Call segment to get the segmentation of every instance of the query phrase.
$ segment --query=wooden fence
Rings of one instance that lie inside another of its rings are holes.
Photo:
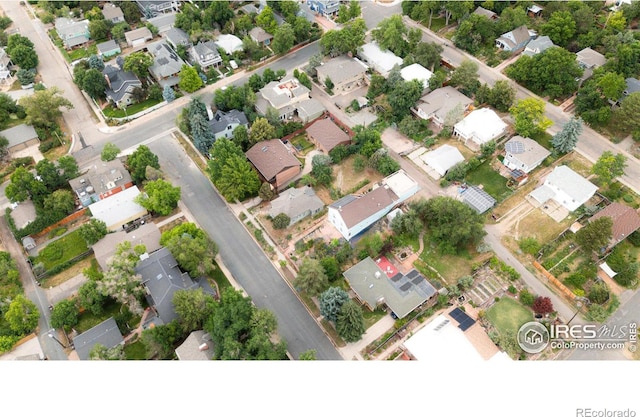
[[[565,296],[571,301],[575,300],[576,296],[573,292],[560,281],[553,275],[544,268],[541,264],[534,260],[533,263],[534,267],[538,270]]]

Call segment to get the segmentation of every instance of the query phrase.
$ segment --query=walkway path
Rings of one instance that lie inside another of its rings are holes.
[[[367,330],[360,341],[348,344],[344,347],[338,349],[345,360],[365,360],[360,353],[370,344],[376,340],[382,335],[389,331],[395,325],[395,321],[388,313]]]

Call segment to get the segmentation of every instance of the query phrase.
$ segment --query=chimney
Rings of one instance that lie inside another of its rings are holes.
[[[199,345],[199,351],[205,351],[209,349],[209,347],[207,343],[201,343],[203,344]]]

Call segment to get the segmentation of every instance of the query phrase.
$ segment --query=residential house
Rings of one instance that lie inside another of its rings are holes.
[[[260,14],[263,9],[263,5],[262,3],[258,3],[257,5],[253,3],[249,3],[241,7],[240,9],[244,14],[251,15],[256,15]]]
[[[183,343],[174,350],[179,361],[180,360],[196,360],[198,361],[211,360],[214,353],[214,344],[209,334],[202,330],[197,330],[190,333]]]
[[[163,41],[159,41],[149,45],[148,50],[154,57],[153,65],[148,69],[154,79],[163,87],[168,86],[173,87],[179,83],[179,73],[184,65],[186,64],[168,44]]]
[[[419,189],[417,182],[407,175],[405,171],[401,170],[385,178],[370,191],[363,195],[348,195],[332,203],[328,209],[328,219],[342,235],[346,240],[350,240],[361,233],[387,214],[394,208],[415,194]]]
[[[437,177],[442,177],[446,175],[449,169],[458,164],[464,161],[464,157],[456,147],[444,143],[443,145],[432,151],[427,152],[419,157],[420,159],[439,175]]]
[[[200,288],[209,295],[215,296],[215,292],[208,283],[206,277],[194,279],[187,273],[181,271],[176,260],[168,249],[164,247],[154,252],[143,254],[135,268],[136,274],[140,275],[142,283],[146,291],[148,303],[157,314],[152,320],[155,324],[167,324],[178,318],[173,305],[173,296],[177,290],[196,290]]]
[[[607,61],[604,55],[594,50],[588,47],[576,53],[576,57],[577,61],[580,66],[584,71],[582,77],[580,78],[581,82],[582,82],[588,79],[592,76],[594,70],[604,65]]]
[[[121,8],[111,3],[107,3],[103,5],[102,13],[105,20],[109,21],[115,25],[122,22],[125,22],[124,15]]]
[[[540,17],[544,8],[535,4],[533,4],[527,8],[527,14],[531,17]]]
[[[425,90],[429,89],[429,81],[433,73],[418,63],[415,63],[401,69],[400,73],[402,77],[405,81],[410,81],[415,80],[420,81],[423,86],[424,91]]]
[[[332,17],[337,16],[341,3],[337,0],[307,0],[307,4],[310,9],[315,12],[323,16],[328,18]]]
[[[220,110],[216,111],[213,117],[209,122],[209,124],[216,140],[222,137],[227,138],[232,138],[235,128],[242,125],[248,128],[248,121],[244,112],[234,109],[233,109],[228,112],[224,112]]]
[[[496,47],[506,51],[511,51],[516,53],[524,49],[528,42],[535,38],[536,33],[523,25],[509,32],[502,34],[496,41]]]
[[[225,51],[229,55],[239,51],[243,51],[243,43],[241,39],[234,35],[228,34],[220,34],[215,42],[217,47]]]
[[[161,234],[160,230],[156,224],[152,222],[148,222],[129,232],[123,230],[105,235],[102,239],[95,243],[92,247],[96,260],[103,271],[107,270],[111,260],[116,253],[118,245],[125,242],[129,242],[133,248],[138,245],[144,245],[147,253],[151,253],[161,248],[160,242]]]
[[[473,185],[465,185],[460,188],[459,196],[463,202],[473,209],[479,214],[482,214],[491,208],[496,204],[496,200],[480,187]]]
[[[128,46],[133,47],[138,47],[144,45],[148,41],[153,39],[153,35],[150,30],[146,27],[142,27],[137,29],[125,32],[124,36]]]
[[[255,107],[258,113],[263,116],[267,114],[268,107],[271,107],[277,110],[282,120],[290,119],[297,113],[297,109],[300,102],[310,99],[310,90],[293,77],[287,77],[280,81],[272,81],[262,88],[257,94]]]
[[[89,26],[89,20],[75,21],[65,17],[55,19],[55,28],[58,35],[62,41],[65,48],[68,50],[87,43],[90,39]]]
[[[478,15],[483,16],[493,21],[498,20],[499,16],[498,14],[490,10],[484,8],[480,6],[479,6],[474,10],[473,14],[477,14]]]
[[[15,157],[17,153],[30,147],[39,145],[40,141],[37,133],[33,126],[24,124],[20,124],[11,128],[0,131],[0,137],[5,137],[8,141],[7,150],[12,157]]]
[[[269,182],[276,191],[282,190],[300,174],[302,170],[302,163],[295,157],[290,149],[279,139],[274,139],[255,143],[246,153],[247,158],[254,166],[264,181]]]
[[[283,213],[290,217],[290,226],[307,217],[317,215],[324,207],[324,203],[316,195],[314,190],[309,185],[301,188],[289,188],[284,191],[275,199],[271,201],[271,205],[268,214],[274,218],[279,214]]]
[[[256,26],[249,31],[249,37],[256,42],[263,45],[268,46],[273,38],[273,36],[260,27]]]
[[[625,97],[631,94],[635,93],[640,92],[640,80],[639,80],[635,78],[627,78],[625,81],[626,85],[626,89],[622,92]]]
[[[456,89],[450,86],[445,86],[435,90],[422,97],[413,111],[416,115],[425,120],[430,120],[437,126],[442,127],[451,111],[457,108],[462,116],[469,109],[474,101],[461,93]]]
[[[311,99],[304,100],[298,103],[296,112],[298,117],[303,124],[306,124],[320,117],[324,114],[326,110],[320,101],[314,98],[309,98]]]
[[[632,233],[640,228],[640,217],[637,212],[637,211],[630,207],[620,203],[613,202],[588,219],[590,223],[604,217],[609,217],[612,221],[612,235],[608,244],[604,249],[604,253],[612,249],[619,243],[627,238]]]
[[[305,130],[310,141],[316,145],[321,151],[327,154],[335,147],[341,145],[345,146],[351,144],[351,139],[347,133],[333,122],[330,118],[323,118],[315,122]]]
[[[526,46],[524,52],[523,50],[523,55],[532,56],[536,55],[550,48],[555,46],[549,37],[550,36],[546,36],[541,36],[529,42]]]
[[[135,202],[135,198],[141,193],[136,185],[119,192],[109,198],[102,199],[89,205],[89,209],[93,217],[103,221],[106,225],[109,231],[115,231],[124,229],[127,224],[143,217],[148,213],[146,209]]]
[[[147,22],[157,28],[158,34],[162,34],[167,32],[174,27],[175,22],[177,13],[164,13],[152,18],[147,19]]]
[[[222,58],[219,53],[216,44],[210,40],[205,42],[199,42],[195,45],[191,46],[190,53],[192,60],[200,65],[200,67],[204,69],[213,66],[218,67],[222,62]]]
[[[108,58],[115,55],[121,53],[121,48],[115,40],[110,40],[96,45],[98,52],[98,56],[104,58]]]
[[[121,56],[116,59],[116,66],[110,65],[106,65],[102,71],[107,82],[107,89],[105,90],[107,99],[117,107],[122,108],[132,104],[133,100],[133,91],[137,88],[142,88],[142,83],[133,72],[123,70],[124,60]]]
[[[381,50],[377,43],[373,42],[362,45],[358,50],[358,57],[383,76],[386,77],[391,70],[396,65],[401,66],[403,62],[402,58],[397,56],[388,50]]]
[[[346,280],[358,299],[368,308],[372,311],[381,306],[386,306],[400,319],[405,317],[418,307],[437,296],[437,292],[433,285],[421,274],[417,270],[413,269],[405,275],[397,270],[386,258],[382,257],[374,261],[371,257],[367,257],[343,273]]]
[[[503,163],[506,167],[513,171],[520,171],[527,174],[540,165],[540,164],[552,153],[534,140],[517,135],[511,138],[505,144],[505,153]]]
[[[454,125],[454,135],[459,137],[470,148],[476,150],[482,145],[498,138],[506,133],[507,125],[493,110],[486,108],[482,108],[473,111],[462,120]]]
[[[568,210],[572,212],[584,204],[595,194],[597,187],[586,179],[565,165],[560,165],[555,168],[546,178],[543,184],[530,193],[529,196],[539,205],[545,204],[551,199]]]
[[[104,321],[84,332],[79,334],[73,338],[73,345],[77,355],[80,360],[90,360],[90,354],[92,349],[98,344],[110,349],[111,349],[119,345],[124,345],[124,340],[120,331],[114,318],[110,317]]]
[[[85,207],[123,191],[133,186],[133,182],[129,173],[120,160],[117,158],[109,162],[101,161],[96,163],[83,174],[69,181],[70,188],[74,191],[80,202]]]
[[[167,13],[178,12],[181,6],[182,1],[176,0],[135,0],[143,16],[148,19]]]
[[[191,48],[192,44],[187,33],[179,28],[173,27],[166,33],[165,38],[167,43],[175,50],[177,50],[178,46],[181,45],[185,47],[187,51]]]
[[[320,66],[316,67],[318,81],[326,89],[326,80],[330,79],[334,86],[333,93],[337,95],[344,94],[365,84],[367,67],[357,60],[346,56],[340,56],[332,59]]]
[[[0,47],[0,84],[7,84],[11,83],[13,79],[10,68],[13,67],[13,63],[3,47]]]

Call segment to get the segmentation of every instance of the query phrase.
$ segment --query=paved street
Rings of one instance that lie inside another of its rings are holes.
[[[277,316],[279,326],[278,332],[287,342],[289,352],[296,358],[303,352],[309,349],[316,349],[318,359],[341,360],[341,356],[318,325],[284,281],[271,262],[243,227],[218,194],[214,192],[209,181],[189,158],[177,142],[168,135],[153,142],[148,145],[159,157],[162,168],[173,184],[182,187],[182,200],[202,227],[217,243],[226,266],[238,282],[252,298],[257,307],[269,309]]]

